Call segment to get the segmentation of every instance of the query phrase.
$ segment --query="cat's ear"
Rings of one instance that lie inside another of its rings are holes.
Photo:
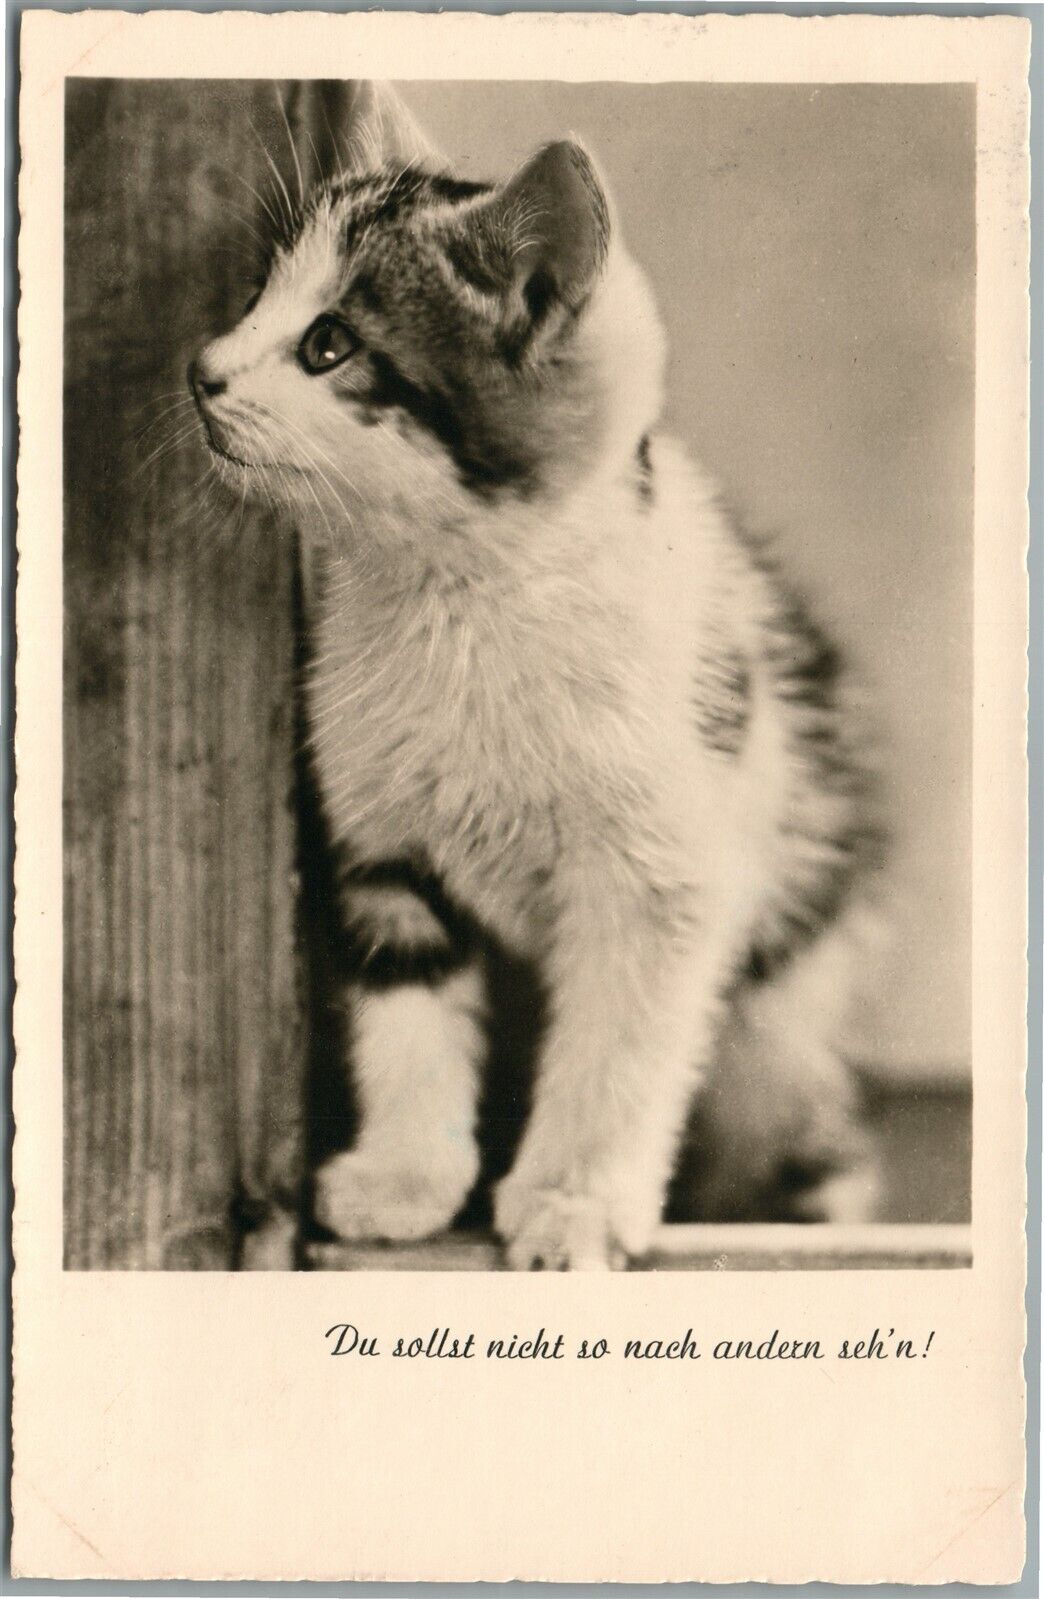
[[[582,307],[604,266],[608,251],[611,217],[606,195],[588,153],[572,140],[552,143],[540,149],[477,212],[474,219],[486,241],[485,264],[494,268],[501,280],[502,293],[524,304],[536,324],[555,307],[573,312]]]
[[[347,138],[348,168],[359,173],[368,172],[389,165],[433,171],[443,171],[450,165],[427,138],[409,109],[393,87],[385,82],[361,81],[353,98],[351,124]]]

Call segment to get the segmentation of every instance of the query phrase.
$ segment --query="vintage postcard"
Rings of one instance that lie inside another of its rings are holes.
[[[1024,1567],[1028,25],[1017,18],[173,13],[26,13],[21,22],[16,904],[14,1573],[37,1578],[1009,1583]]]

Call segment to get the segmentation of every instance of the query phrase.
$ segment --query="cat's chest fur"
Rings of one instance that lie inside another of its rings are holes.
[[[347,557],[329,572],[319,610],[314,664],[309,678],[309,717],[321,784],[333,831],[364,859],[424,855],[454,889],[508,938],[526,943],[539,932],[545,890],[565,828],[604,832],[662,757],[672,669],[664,628],[643,622],[633,575],[616,585],[611,571],[576,562],[516,570],[501,563],[451,582],[422,564],[366,565]]]

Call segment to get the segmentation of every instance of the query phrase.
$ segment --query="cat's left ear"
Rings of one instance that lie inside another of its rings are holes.
[[[359,83],[352,107],[351,126],[347,137],[349,165],[360,172],[370,172],[390,164],[436,172],[444,170],[449,164],[426,136],[412,113],[396,90],[387,82],[365,80]]]
[[[577,142],[570,140],[547,144],[526,162],[511,179],[464,219],[458,259],[480,287],[500,293],[508,321],[526,318],[534,334],[582,308],[606,263],[610,235],[610,211],[608,199],[589,155]]]
[[[517,281],[532,295],[534,277],[574,310],[586,297],[605,262],[609,238],[609,210],[606,197],[588,153],[574,140],[551,143],[537,152],[504,187],[496,203],[511,246],[511,270]]]

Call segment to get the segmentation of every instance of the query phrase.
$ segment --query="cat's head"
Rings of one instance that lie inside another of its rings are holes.
[[[625,471],[659,408],[663,339],[646,284],[620,245],[606,192],[589,156],[576,142],[564,141],[542,147],[505,183],[495,186],[467,183],[429,164],[396,162],[324,185],[312,196],[291,238],[276,247],[266,283],[234,329],[205,347],[189,373],[212,448],[303,504],[318,502],[326,516],[340,504],[352,520],[359,507],[384,508],[392,514],[466,511],[500,500],[547,501],[600,472]]]

